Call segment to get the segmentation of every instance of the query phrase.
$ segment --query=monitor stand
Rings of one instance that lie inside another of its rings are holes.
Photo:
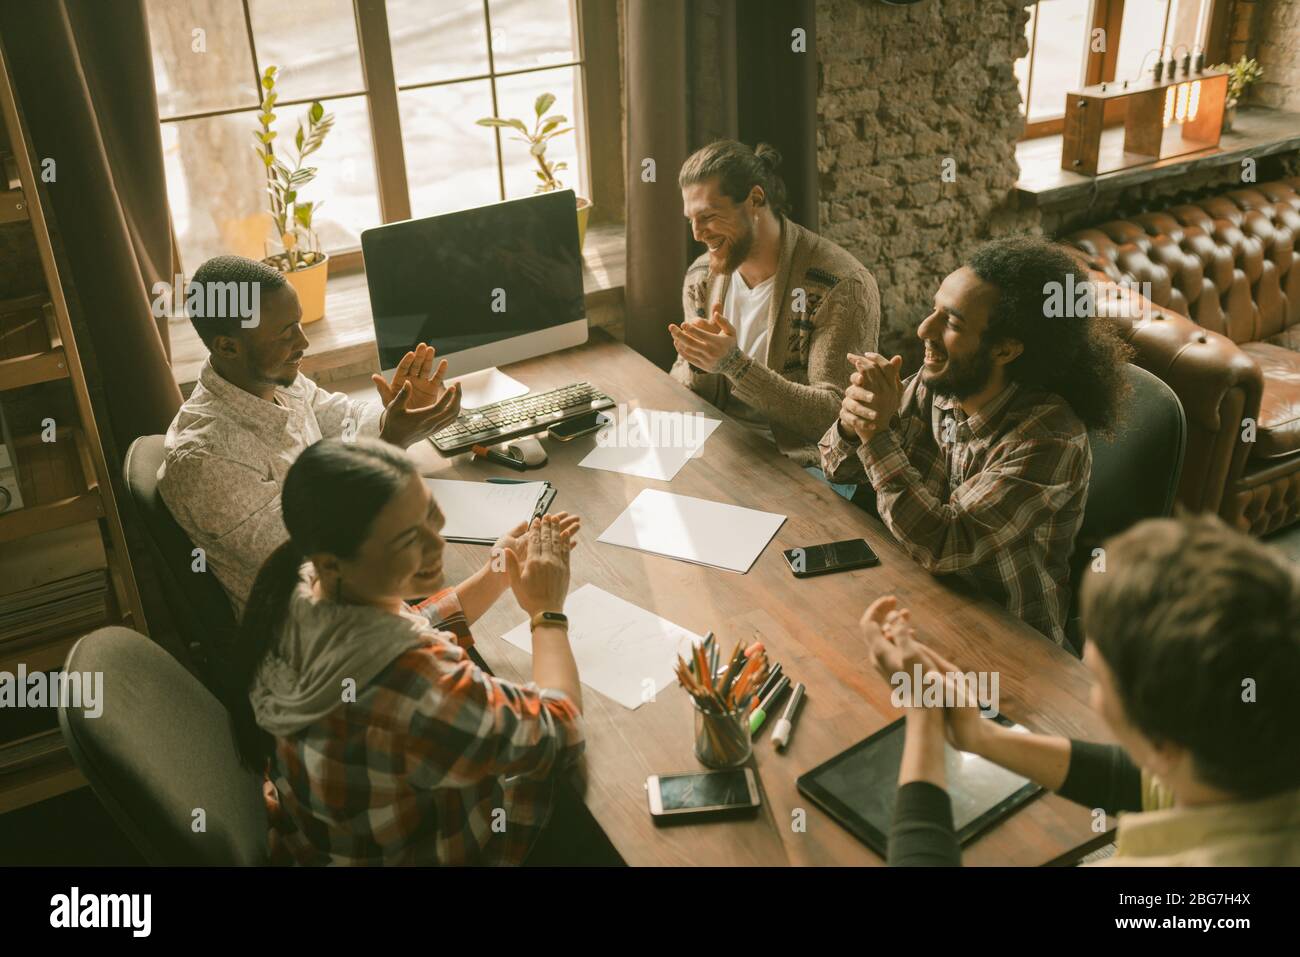
[[[496,402],[524,395],[530,391],[529,387],[507,375],[494,366],[486,369],[454,378],[447,383],[459,383],[462,392],[461,405],[462,410],[471,410]]]

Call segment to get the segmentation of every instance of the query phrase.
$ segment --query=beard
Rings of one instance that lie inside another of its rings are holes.
[[[982,343],[974,354],[959,359],[948,354],[946,366],[940,373],[924,379],[926,386],[935,394],[961,400],[977,393],[987,386],[993,370],[993,362],[990,349]]]
[[[752,222],[745,220],[746,227],[744,232],[732,240],[727,240],[727,256],[719,274],[729,274],[735,272],[739,267],[746,260],[752,249],[754,241],[754,228]]]

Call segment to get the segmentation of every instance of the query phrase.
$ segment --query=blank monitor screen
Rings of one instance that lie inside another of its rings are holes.
[[[586,318],[574,192],[564,190],[443,215],[382,226],[362,232],[362,244],[381,368],[393,369],[406,352],[420,342],[430,343],[441,357]]]

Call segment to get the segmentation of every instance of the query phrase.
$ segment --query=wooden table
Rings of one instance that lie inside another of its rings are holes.
[[[675,685],[633,712],[585,687],[586,758],[582,775],[587,805],[620,854],[631,865],[863,865],[883,862],[795,789],[795,778],[901,716],[890,704],[890,686],[867,664],[857,622],[868,602],[892,592],[907,607],[922,638],[964,670],[1000,671],[1000,710],[1029,729],[1109,741],[1101,721],[1088,705],[1089,679],[1082,663],[992,603],[959,594],[912,563],[881,524],[783,457],[770,442],[731,420],[620,342],[596,330],[587,345],[505,367],[508,373],[538,391],[586,379],[618,401],[653,409],[702,412],[723,419],[698,458],[687,463],[671,484],[576,466],[596,441],[591,435],[566,443],[544,440],[550,459],[545,467],[525,474],[463,456],[444,460],[426,442],[411,450],[423,473],[443,478],[480,479],[495,476],[548,479],[559,488],[553,510],[577,511],[583,518],[581,543],[573,555],[572,590],[590,582],[696,633],[715,632],[724,651],[758,631],[774,661],[809,689],[789,747],[778,754],[764,732],[755,742],[753,765],[761,781],[763,807],[755,819],[656,829],[648,812],[644,783],[649,774],[702,770],[693,753],[692,708],[687,694]],[[787,520],[747,574],[741,575],[596,542],[598,536],[646,486],[786,514]],[[1049,793],[966,847],[967,864],[1041,865],[1097,840],[1088,811]],[[787,547],[865,537],[883,561],[875,568],[801,580],[792,577],[780,552]],[[497,637],[527,618],[508,594],[473,627],[477,645],[497,675],[525,682],[531,674],[531,657]],[[452,544],[446,560],[448,581],[458,581],[487,560],[486,547]],[[370,383],[353,379],[343,390],[374,396]]]

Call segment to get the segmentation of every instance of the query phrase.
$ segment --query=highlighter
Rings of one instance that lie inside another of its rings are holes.
[[[783,676],[760,702],[757,707],[751,714],[749,720],[749,728],[751,735],[756,734],[763,724],[769,711],[784,692],[789,687],[790,683],[788,676]]]
[[[805,693],[805,686],[801,683],[796,685],[784,712],[775,727],[772,736],[772,741],[778,749],[783,749],[787,746],[792,729],[794,718]]]

